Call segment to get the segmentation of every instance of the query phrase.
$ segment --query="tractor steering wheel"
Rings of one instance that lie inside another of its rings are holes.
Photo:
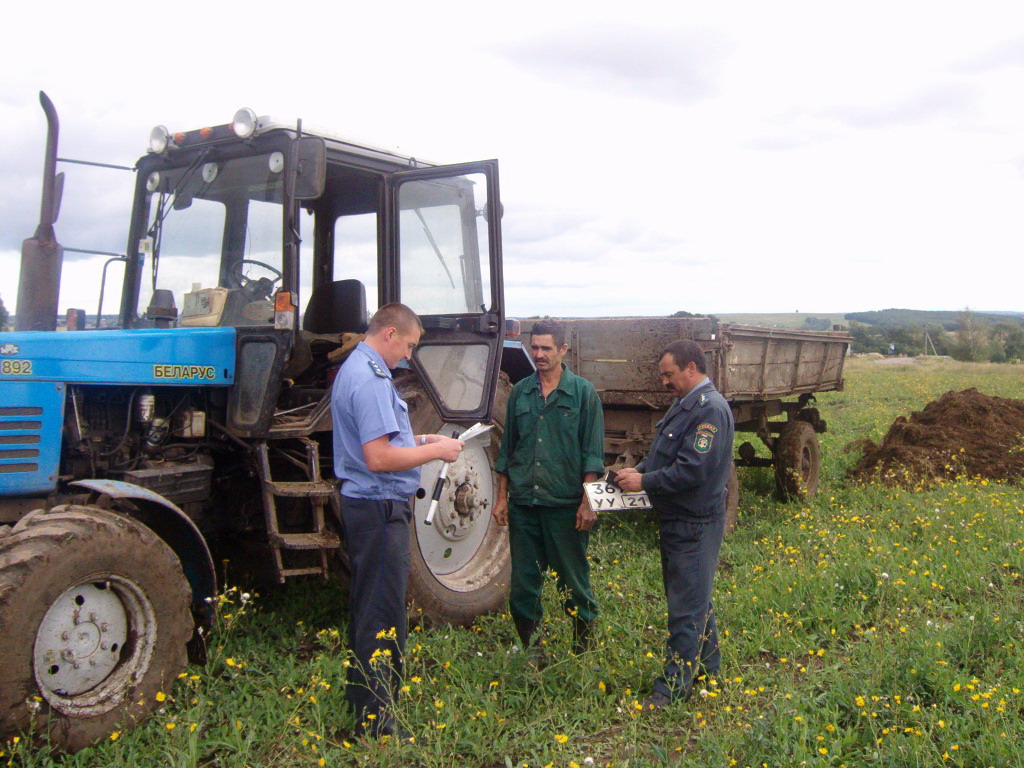
[[[246,259],[242,259],[233,263],[229,270],[229,274],[237,284],[240,290],[245,294],[249,301],[269,300],[273,294],[275,284],[282,280],[282,273],[274,267],[261,261]],[[274,275],[273,279],[264,277],[253,279],[244,274],[243,269],[244,265],[254,265],[262,268],[270,272]]]

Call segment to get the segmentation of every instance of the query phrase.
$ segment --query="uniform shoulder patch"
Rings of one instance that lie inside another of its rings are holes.
[[[368,360],[368,364],[371,369],[376,376],[383,378],[388,378],[388,374],[372,359]]]
[[[714,425],[706,423],[701,423],[697,428],[693,446],[694,450],[699,453],[707,453],[711,450],[717,429]]]
[[[702,393],[700,396],[699,401],[699,405],[703,405],[708,401],[708,397],[706,393]]]

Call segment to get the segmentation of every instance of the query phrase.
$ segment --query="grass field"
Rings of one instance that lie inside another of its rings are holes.
[[[587,766],[1011,766],[1024,764],[1018,745],[1024,737],[1024,585],[1024,489],[972,479],[930,488],[850,487],[842,477],[858,456],[842,452],[844,444],[864,436],[879,440],[895,416],[917,409],[947,390],[974,386],[987,394],[1023,398],[1022,367],[926,360],[903,366],[856,360],[849,365],[846,390],[818,400],[831,431],[823,436],[823,482],[819,493],[809,504],[783,505],[771,499],[772,478],[765,469],[742,472],[741,525],[725,543],[716,591],[725,666],[690,702],[651,715],[637,709],[660,665],[665,616],[654,527],[647,516],[605,517],[592,540],[593,581],[601,608],[599,648],[585,657],[570,657],[568,623],[559,613],[553,587],[546,592],[550,666],[537,674],[514,648],[511,623],[506,616],[485,616],[471,629],[412,631],[401,716],[420,744],[358,742],[343,708],[344,614],[338,585],[299,584],[243,601],[240,591],[226,593],[209,665],[190,669],[162,698],[161,710],[143,727],[66,758],[13,742],[1,746],[0,766],[268,766]]]

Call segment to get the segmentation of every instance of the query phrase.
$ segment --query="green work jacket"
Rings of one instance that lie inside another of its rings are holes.
[[[500,451],[495,470],[509,477],[509,498],[517,504],[547,506],[577,505],[582,497],[582,480],[585,473],[602,473],[604,469],[603,437],[604,425],[600,400],[592,384],[569,371],[563,363],[559,383],[545,400],[542,396],[538,374],[534,374],[515,384],[508,401]]]

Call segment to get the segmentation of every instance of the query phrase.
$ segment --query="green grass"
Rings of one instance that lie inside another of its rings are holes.
[[[160,711],[141,728],[66,758],[9,742],[0,761],[19,766],[306,766],[326,765],[437,766],[584,766],[588,757],[600,766],[1021,766],[1018,746],[1024,735],[1024,638],[1019,607],[1024,601],[1024,489],[971,479],[928,488],[908,489],[846,485],[843,474],[859,458],[842,447],[865,436],[879,441],[895,417],[916,410],[947,390],[974,386],[988,394],[1024,398],[1021,367],[925,360],[903,367],[856,359],[848,368],[847,390],[818,398],[831,430],[823,436],[823,481],[818,495],[809,503],[784,505],[768,496],[773,482],[766,469],[742,472],[741,525],[725,543],[716,591],[724,653],[723,672],[688,703],[648,716],[635,708],[659,668],[666,619],[654,527],[645,515],[606,516],[592,539],[593,583],[601,607],[599,648],[582,659],[569,655],[569,628],[552,587],[546,593],[548,651],[554,662],[539,674],[531,671],[514,647],[508,616],[484,616],[473,628],[416,630],[410,636],[402,720],[424,742],[417,745],[357,742],[343,707],[345,614],[339,585],[293,584],[242,604],[239,592],[228,593],[208,666],[189,669],[168,693]]]

